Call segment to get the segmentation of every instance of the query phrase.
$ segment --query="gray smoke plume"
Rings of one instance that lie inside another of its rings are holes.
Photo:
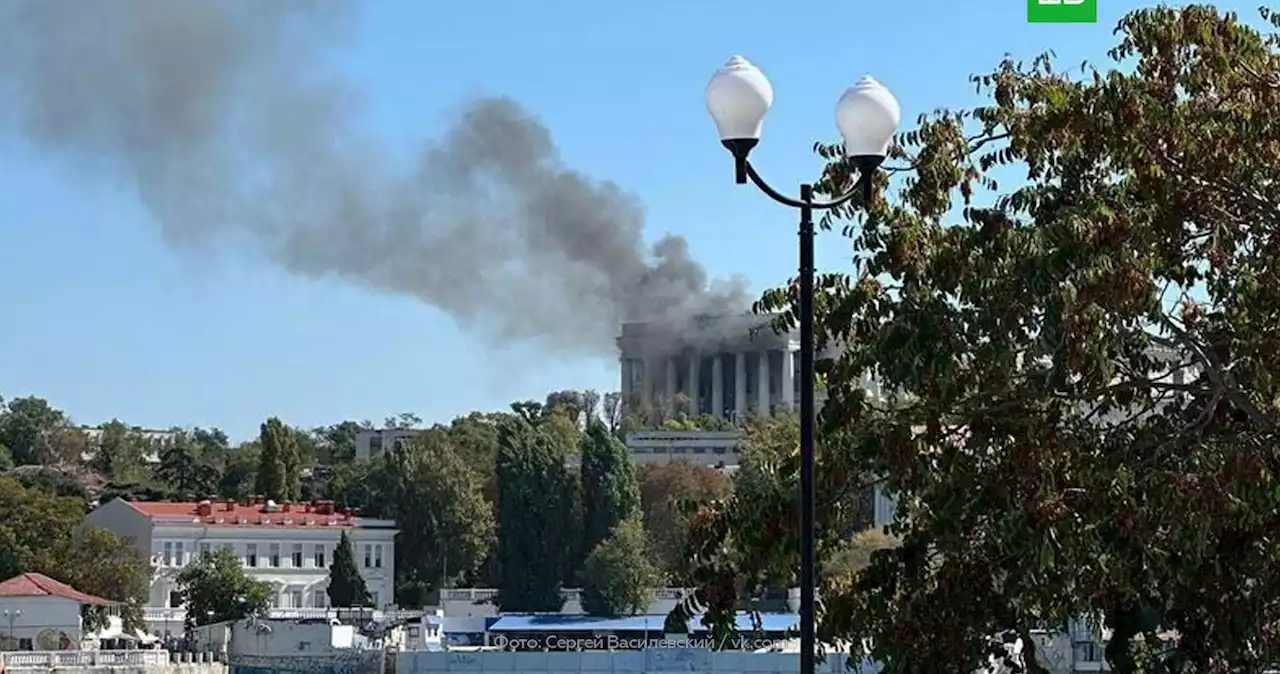
[[[668,236],[649,249],[642,240],[645,213],[636,198],[613,183],[596,181],[565,166],[547,129],[517,103],[502,97],[475,101],[407,167],[357,127],[358,88],[336,75],[331,60],[351,8],[334,0],[3,0],[0,12],[0,120],[36,147],[82,167],[127,179],[171,243],[186,245],[253,245],[293,273],[308,276],[337,276],[382,290],[412,295],[450,314],[459,324],[498,344],[514,342],[582,354],[609,354],[621,321],[682,321],[693,315],[738,311],[746,304],[741,280],[711,284],[681,237]]]

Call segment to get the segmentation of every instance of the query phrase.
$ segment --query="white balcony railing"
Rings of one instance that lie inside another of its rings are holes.
[[[14,651],[0,652],[0,670],[48,670],[70,668],[105,667],[142,667],[167,665],[170,660],[169,652],[162,650],[88,650],[84,651]]]
[[[490,601],[496,598],[499,591],[493,588],[456,588],[443,590],[441,597],[441,602],[479,602]],[[684,588],[653,588],[651,591],[654,601],[677,601],[682,599],[690,592]],[[581,600],[581,590],[576,588],[566,588],[562,590],[562,595],[566,601]]]
[[[310,619],[362,617],[379,622],[393,622],[416,619],[422,616],[423,610],[405,609],[369,609],[347,608],[339,609],[329,608],[302,607],[298,608],[270,608],[266,617],[273,619]],[[158,628],[163,630],[168,622],[170,631],[179,631],[186,617],[186,610],[182,608],[142,607],[143,619],[150,623],[153,631]]]

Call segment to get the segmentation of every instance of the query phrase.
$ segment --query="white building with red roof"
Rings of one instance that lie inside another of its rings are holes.
[[[155,570],[148,604],[144,611],[152,633],[179,632],[185,615],[177,594],[176,575],[201,554],[225,546],[234,551],[251,577],[270,583],[274,589],[274,609],[319,609],[328,607],[327,586],[334,551],[344,531],[350,537],[357,564],[369,590],[374,608],[386,607],[393,603],[396,522],[359,516],[359,511],[338,509],[332,501],[278,504],[268,501],[141,502],[115,499],[91,511],[85,521],[133,541],[152,561]]]
[[[115,602],[82,592],[66,584],[39,573],[23,573],[0,583],[0,650],[79,650],[85,635],[82,628],[81,607],[88,605],[114,606]]]

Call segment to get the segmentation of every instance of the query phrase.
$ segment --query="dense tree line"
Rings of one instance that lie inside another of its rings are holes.
[[[1140,9],[1120,19],[1108,64],[1061,68],[1047,55],[1025,63],[1008,60],[972,79],[982,100],[975,108],[928,113],[898,138],[889,175],[878,176],[872,202],[836,212],[828,225],[852,238],[853,268],[819,280],[818,335],[840,342],[840,354],[823,367],[829,398],[823,410],[817,486],[819,504],[838,497],[860,471],[882,476],[899,498],[893,532],[902,540],[850,562],[866,564],[851,574],[826,574],[821,589],[820,637],[880,661],[886,674],[974,671],[1020,647],[1011,671],[1042,672],[1035,633],[1081,621],[1105,642],[1105,657],[1112,672],[1183,674],[1273,671],[1280,661],[1280,297],[1280,15],[1264,8],[1258,23],[1202,5]],[[793,502],[765,484],[699,511],[693,533],[701,607],[718,630],[732,631],[734,603],[773,576],[795,574]],[[837,147],[820,146],[827,165],[817,191],[833,195],[850,187],[850,167]],[[818,548],[823,562],[835,558],[843,527],[819,508]],[[787,311],[796,301],[794,286],[766,293],[761,306]],[[872,399],[859,384],[869,374],[894,396]],[[783,461],[776,472],[793,481],[796,465]]]
[[[401,531],[396,547],[397,603],[408,607],[430,603],[439,589],[461,586],[498,587],[506,610],[552,610],[559,607],[562,587],[584,587],[591,609],[608,613],[643,609],[645,591],[655,584],[683,585],[692,581],[685,554],[690,503],[722,498],[733,482],[725,472],[684,463],[634,467],[622,439],[627,431],[650,422],[640,418],[621,419],[617,395],[558,390],[542,401],[514,402],[509,411],[471,414],[428,428],[413,414],[394,415],[380,424],[353,420],[313,429],[296,428],[273,416],[263,422],[257,437],[237,444],[217,428],[175,429],[160,435],[113,420],[94,428],[77,427],[67,414],[35,396],[0,402],[0,466],[23,488],[74,504],[78,519],[88,503],[119,497],[143,500],[247,499],[256,495],[281,502],[325,498],[369,516],[395,518]],[[191,601],[204,606],[195,613],[224,615],[234,607],[254,606],[260,590],[241,580],[235,597],[209,598],[229,572],[212,561],[189,572]],[[377,428],[418,429],[412,440],[394,443],[371,461],[354,461],[356,434]],[[660,421],[667,428],[725,428],[719,420],[669,415]],[[8,568],[46,568],[20,559]],[[359,602],[360,592],[342,590],[344,599]],[[771,443],[791,443],[785,431]]]

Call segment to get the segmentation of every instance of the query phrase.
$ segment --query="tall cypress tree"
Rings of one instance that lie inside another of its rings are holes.
[[[254,483],[254,490],[257,495],[272,499],[280,498],[284,490],[284,468],[280,456],[280,446],[277,433],[273,423],[276,419],[272,418],[260,426],[260,438],[261,452],[259,458],[259,464]]]
[[[270,417],[260,428],[261,452],[258,471],[255,480],[255,492],[264,497],[280,502],[296,500],[300,497],[300,458],[293,431],[277,417]]]
[[[498,556],[501,569],[501,580],[498,602],[502,610],[508,612],[556,612],[564,605],[561,590],[568,560],[571,527],[567,525],[571,510],[570,490],[573,485],[565,465],[567,451],[557,433],[551,432],[549,425],[532,423],[523,419],[511,419],[500,426],[497,471],[499,486],[499,541]]]
[[[366,584],[357,567],[353,547],[345,530],[341,535],[339,543],[335,550],[330,570],[327,592],[331,607],[347,607],[368,606],[370,597]]]
[[[641,505],[638,485],[631,459],[625,445],[610,433],[602,422],[593,422],[582,441],[582,461],[583,527],[583,553],[589,555],[599,543],[608,538],[619,523],[640,515]]]

